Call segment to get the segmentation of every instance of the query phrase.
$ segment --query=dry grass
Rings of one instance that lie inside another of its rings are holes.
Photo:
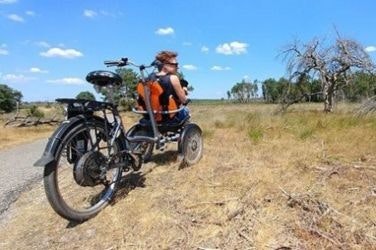
[[[0,122],[0,149],[6,149],[14,146],[33,141],[37,139],[46,138],[51,134],[55,127],[47,125],[32,127],[19,128],[11,127],[4,127],[4,122]]]
[[[9,126],[4,126],[6,121],[10,120],[14,117],[14,113],[10,114],[5,114],[0,117],[0,149],[5,149],[17,145],[33,141],[37,139],[45,138],[49,136],[53,132],[56,127],[54,126],[47,125],[28,127],[24,127],[20,128]],[[56,108],[58,107],[39,107],[38,109],[44,113],[46,118],[52,117],[58,113],[62,112]],[[27,109],[25,109],[20,112],[20,116],[26,116]]]
[[[269,105],[192,105],[193,117],[204,130],[204,158],[195,166],[178,171],[174,150],[155,154],[154,161],[144,166],[145,175],[134,177],[123,186],[112,205],[103,210],[98,216],[82,224],[76,225],[63,220],[54,213],[47,203],[41,182],[22,195],[8,212],[7,218],[3,219],[0,234],[0,249],[24,248],[55,249],[67,248],[110,249],[308,249],[376,249],[376,117],[354,118],[350,112],[355,107],[346,105],[339,106],[335,114],[323,114],[321,105],[306,105],[294,106],[287,114],[274,115],[275,106]]]

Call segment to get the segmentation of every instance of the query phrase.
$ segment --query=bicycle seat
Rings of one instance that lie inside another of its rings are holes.
[[[89,83],[103,87],[109,85],[121,85],[122,81],[122,78],[117,74],[110,71],[107,71],[100,70],[96,71],[93,71],[87,74],[86,79]]]

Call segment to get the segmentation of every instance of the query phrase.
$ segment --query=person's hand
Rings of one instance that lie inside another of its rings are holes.
[[[191,101],[191,99],[187,98],[185,103],[183,103],[184,106],[188,105]]]
[[[185,95],[188,95],[188,91],[187,87],[183,87],[183,89],[185,93]]]

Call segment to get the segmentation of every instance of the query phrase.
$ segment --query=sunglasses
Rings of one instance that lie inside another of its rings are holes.
[[[167,62],[164,64],[173,65],[171,66],[176,66],[176,67],[180,64],[178,63],[173,63]]]

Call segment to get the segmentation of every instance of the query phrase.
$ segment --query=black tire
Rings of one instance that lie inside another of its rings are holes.
[[[143,162],[145,163],[151,160],[152,155],[154,147],[154,143],[152,142],[130,142],[129,145],[131,152],[142,155]],[[135,125],[135,126],[131,128],[127,134],[127,136],[131,137],[136,136],[145,136],[152,137],[152,133],[146,129],[138,125]]]
[[[44,180],[45,190],[48,200],[52,207],[59,215],[68,220],[72,221],[81,222],[89,219],[93,217],[108,204],[114,195],[122,174],[122,168],[118,166],[105,172],[105,179],[107,180],[108,174],[112,174],[107,183],[102,183],[89,186],[78,185],[77,178],[74,173],[77,163],[82,156],[83,160],[87,156],[86,152],[91,151],[108,158],[107,142],[105,140],[105,128],[103,122],[96,120],[92,120],[86,124],[80,123],[70,129],[62,139],[60,144],[57,149],[55,155],[56,163],[46,166],[44,172]],[[114,144],[112,152],[120,151],[123,147],[119,139],[117,139]],[[78,144],[77,138],[81,139],[86,137],[86,147],[71,146]],[[73,162],[73,150],[77,159]],[[94,163],[95,171],[99,169]]]
[[[181,144],[182,143],[181,147],[182,151],[181,153],[183,158],[180,166],[181,168],[187,166],[193,165],[199,162],[202,157],[203,153],[203,142],[202,133],[201,129],[197,126],[190,126],[184,133],[182,140]]]

